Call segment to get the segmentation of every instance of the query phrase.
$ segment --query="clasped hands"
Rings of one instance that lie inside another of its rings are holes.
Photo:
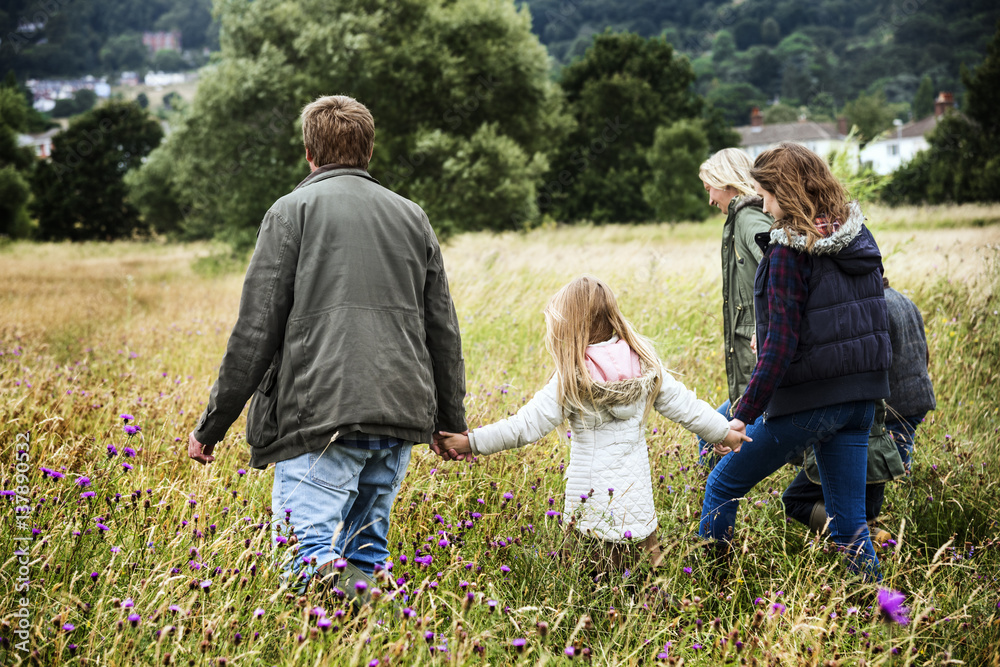
[[[469,441],[468,430],[458,433],[454,433],[443,431],[436,432],[433,436],[433,441],[430,445],[431,450],[445,460],[458,461],[463,461],[472,454],[471,446]]]
[[[722,441],[714,445],[714,453],[721,457],[732,452],[739,452],[742,446],[743,442],[753,442],[746,434],[746,425],[743,421],[733,418],[729,423],[730,430]]]

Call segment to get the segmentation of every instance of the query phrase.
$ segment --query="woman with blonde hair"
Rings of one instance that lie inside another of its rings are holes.
[[[717,410],[731,420],[730,406],[738,400],[749,382],[756,360],[752,344],[755,324],[753,301],[753,285],[756,268],[763,254],[755,239],[755,235],[768,232],[772,222],[762,210],[762,199],[756,194],[750,177],[751,161],[741,149],[727,148],[716,153],[701,165],[699,175],[709,196],[709,204],[718,207],[727,217],[723,227],[721,252],[722,280],[724,351],[728,389],[728,397]],[[708,443],[699,440],[700,462],[713,467],[719,457],[708,454]]]
[[[544,437],[568,418],[572,432],[570,460],[566,473],[564,516],[575,532],[610,547],[611,565],[621,565],[621,551],[636,543],[651,554],[654,567],[659,559],[656,516],[644,429],[646,418],[653,409],[727,451],[743,442],[745,434],[730,429],[727,420],[664,370],[650,341],[639,334],[621,312],[611,288],[596,278],[584,276],[571,281],[554,295],[545,310],[546,346],[555,361],[555,371],[549,382],[514,416],[463,434],[442,432],[436,446],[454,460],[470,453],[482,456],[527,445]],[[570,543],[580,536],[570,535]]]
[[[823,159],[799,144],[784,143],[759,155],[751,172],[765,209],[775,220],[774,230],[762,240],[763,257],[757,271],[754,289],[759,357],[746,391],[733,408],[732,428],[747,426],[752,441],[722,458],[708,478],[700,526],[701,535],[724,545],[732,539],[738,503],[754,486],[810,446],[813,450],[822,483],[824,502],[833,539],[848,552],[850,569],[874,580],[881,577],[865,518],[865,491],[868,443],[877,400],[889,396],[888,372],[892,361],[887,309],[883,291],[881,255],[856,202],[852,202]]]

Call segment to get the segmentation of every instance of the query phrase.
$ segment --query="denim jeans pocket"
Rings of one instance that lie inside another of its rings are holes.
[[[311,452],[308,456],[309,469],[307,474],[310,480],[320,486],[332,489],[340,490],[353,485],[350,483],[359,477],[367,462],[368,457],[372,451],[330,444],[325,451]]]
[[[842,405],[828,405],[821,408],[793,413],[792,418],[792,424],[798,428],[812,432],[822,438],[824,434],[831,436],[840,429],[842,419],[841,410]]]

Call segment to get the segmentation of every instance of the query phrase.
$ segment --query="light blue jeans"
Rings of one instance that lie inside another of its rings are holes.
[[[754,441],[743,443],[741,451],[724,456],[708,477],[700,525],[701,537],[724,541],[731,540],[739,501],[758,483],[787,463],[807,446],[812,446],[816,456],[827,513],[831,516],[830,527],[833,540],[847,551],[850,569],[865,574],[867,579],[879,579],[879,562],[870,539],[865,516],[865,505],[868,439],[874,416],[874,401],[857,401],[833,405],[756,422],[747,428],[747,434]]]
[[[314,567],[304,567],[304,563],[315,557],[315,568],[342,556],[370,576],[376,565],[384,565],[388,557],[387,538],[391,509],[409,464],[413,443],[399,440],[399,444],[387,449],[368,450],[331,443],[324,449],[275,464],[272,498],[274,536],[289,534],[286,516],[298,541],[298,550],[295,560],[286,563],[285,568],[310,573]]]

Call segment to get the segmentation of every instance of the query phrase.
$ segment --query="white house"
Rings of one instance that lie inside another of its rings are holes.
[[[763,115],[758,108],[754,107],[751,113],[751,125],[733,128],[741,135],[741,147],[753,161],[763,151],[776,147],[780,142],[791,142],[801,144],[824,158],[834,151],[842,150],[846,145],[852,156],[856,157],[858,148],[854,141],[847,142],[848,130],[846,120],[842,118],[836,123],[822,123],[803,119],[792,123],[763,124]]]
[[[53,128],[43,133],[33,134],[18,134],[18,147],[30,147],[37,158],[43,159],[51,156],[52,146],[52,138],[61,131],[61,128]]]
[[[926,149],[929,145],[925,138],[936,126],[940,118],[950,109],[954,108],[954,99],[951,93],[941,92],[935,102],[935,113],[923,119],[904,124],[896,120],[896,127],[869,143],[861,152],[860,159],[863,164],[869,164],[876,173],[882,175],[891,173],[908,162],[920,151]]]

